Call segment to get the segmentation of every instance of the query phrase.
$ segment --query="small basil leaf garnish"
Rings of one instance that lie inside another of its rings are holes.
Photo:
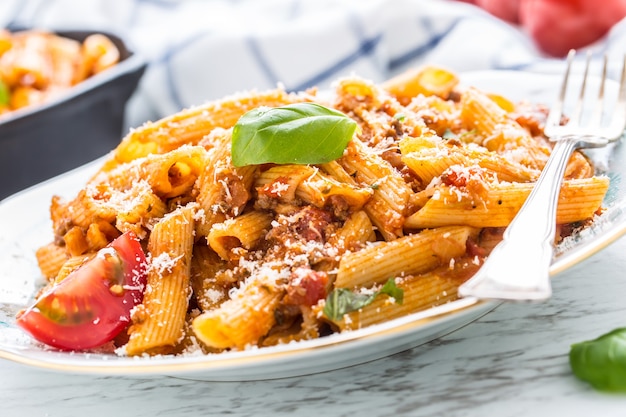
[[[237,167],[267,163],[286,164],[321,164],[340,158],[357,129],[357,123],[346,115],[336,110],[314,103],[295,103],[275,108],[256,108],[244,114],[233,128],[231,153],[233,165]]]
[[[377,291],[369,294],[355,293],[348,289],[344,288],[339,288],[335,289],[327,296],[323,312],[330,320],[339,320],[346,314],[360,309],[370,304],[381,294],[385,294],[393,298],[397,304],[402,304],[404,293],[403,289],[397,287],[393,278],[391,278]]]
[[[595,388],[602,391],[619,392],[626,392],[626,328],[618,328],[593,340],[577,343],[571,346],[569,357],[570,365],[575,376],[582,380],[587,382]]]

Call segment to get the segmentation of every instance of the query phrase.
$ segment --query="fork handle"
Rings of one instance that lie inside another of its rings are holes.
[[[550,283],[549,268],[552,261],[554,249],[553,245],[556,228],[556,212],[560,187],[570,157],[575,149],[588,143],[579,137],[569,136],[558,139],[540,176],[523,206],[505,231],[502,242],[494,248],[482,267],[474,276],[459,288],[459,295],[464,296],[474,296],[480,298],[510,300],[540,300],[549,298],[552,292]]]

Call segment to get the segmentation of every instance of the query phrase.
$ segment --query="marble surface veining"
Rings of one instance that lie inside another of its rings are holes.
[[[476,321],[440,339],[393,356],[356,366],[309,376],[250,382],[201,382],[175,377],[110,377],[53,373],[0,359],[0,417],[44,416],[49,417],[191,416],[208,415],[255,416],[273,415],[389,416],[508,417],[534,416],[626,416],[626,395],[598,393],[573,377],[568,364],[569,344],[593,338],[626,322],[626,239],[621,239],[601,252],[554,278],[554,295],[549,301],[539,303],[503,304]]]

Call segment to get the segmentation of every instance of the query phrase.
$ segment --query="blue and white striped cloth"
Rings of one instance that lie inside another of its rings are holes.
[[[280,83],[288,90],[299,90],[315,85],[325,89],[337,77],[356,74],[378,82],[410,67],[426,63],[440,64],[458,72],[492,69],[514,69],[539,72],[561,73],[564,62],[543,56],[524,32],[467,3],[441,0],[78,0],[1,0],[0,5],[0,24],[53,29],[72,29],[105,30],[118,34],[149,62],[149,67],[139,87],[128,124],[132,126],[173,113],[181,109],[243,90],[272,88]],[[589,47],[597,57],[607,52],[620,56],[626,53],[626,20],[622,20],[601,42]]]

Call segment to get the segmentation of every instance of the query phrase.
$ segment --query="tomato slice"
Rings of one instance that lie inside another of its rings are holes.
[[[131,309],[142,302],[147,277],[146,266],[146,258],[138,239],[134,233],[126,232],[98,252],[96,256],[85,263],[39,297],[33,305],[18,315],[17,324],[39,342],[64,350],[83,350],[98,347],[114,339],[130,322]]]

